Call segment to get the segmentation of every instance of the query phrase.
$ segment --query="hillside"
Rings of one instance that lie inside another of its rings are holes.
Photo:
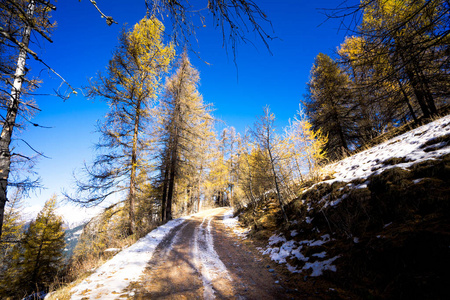
[[[268,193],[266,198],[235,212],[223,208],[208,210],[171,221],[155,229],[136,243],[123,249],[102,266],[91,271],[91,275],[53,294],[49,299],[113,299],[126,297],[130,299],[166,298],[247,299],[447,299],[450,295],[445,285],[450,278],[446,271],[450,268],[449,176],[450,170],[450,115],[387,141],[377,146],[325,167],[323,173],[324,180],[303,189],[302,196],[288,203],[286,210],[289,221],[284,221],[277,201]]]
[[[450,254],[449,182],[450,174],[450,115],[396,137],[367,150],[327,166],[324,170],[324,180],[304,189],[300,197],[287,204],[288,223],[284,222],[277,203],[273,199],[258,202],[257,207],[248,207],[240,210],[240,218],[246,226],[251,226],[250,236],[261,245],[260,252],[279,264],[299,282],[299,286],[320,298],[405,299],[449,299],[450,293],[445,284],[449,282]]]

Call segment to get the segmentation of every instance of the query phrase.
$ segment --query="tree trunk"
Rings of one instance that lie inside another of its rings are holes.
[[[167,200],[166,205],[166,213],[165,220],[167,221],[172,220],[172,205],[174,190],[175,178],[175,164],[174,159],[172,159],[170,168],[168,186]]]
[[[431,115],[431,113],[427,105],[423,92],[420,88],[418,83],[415,77],[412,73],[408,71],[408,76],[410,80],[416,99],[418,103],[421,108],[423,115],[425,118],[429,118]]]
[[[43,230],[39,244],[38,252],[36,258],[34,268],[32,274],[32,282],[30,283],[34,284],[37,282],[38,278],[38,273],[40,265],[41,259],[41,255],[42,249],[44,242],[45,233],[47,229],[48,224],[48,220],[47,220],[45,225],[46,225],[43,229]]]
[[[140,109],[141,105],[141,101],[137,101],[137,106],[135,111],[135,115],[133,135],[132,145],[131,162],[130,186],[129,193],[129,228],[130,234],[135,234],[135,216],[134,212],[136,189],[136,184],[137,162],[137,157],[138,137],[139,125],[141,113]]]
[[[27,26],[24,30],[22,37],[22,41],[23,47],[20,49],[14,78],[13,87],[12,86],[6,117],[4,121],[2,131],[0,137],[0,238],[1,238],[4,213],[4,209],[7,201],[7,187],[10,170],[11,158],[10,148],[11,139],[18,111],[23,81],[24,81],[27,53],[24,48],[27,48],[29,44],[31,32],[31,27]],[[27,12],[27,16],[31,19],[34,13],[35,7],[35,1],[31,0],[28,6]]]
[[[417,77],[410,65],[406,65],[405,68],[405,72],[410,82],[414,92],[414,94],[419,105],[422,111],[424,118],[428,118],[432,115],[427,104],[425,97],[424,92],[420,85],[420,83]],[[407,61],[404,56],[405,55],[401,55],[402,60],[405,62]]]
[[[414,62],[415,72],[419,78],[428,108],[429,108],[431,115],[435,115],[437,114],[437,110],[434,99],[429,86],[428,81],[422,70],[418,65],[418,64],[415,60]]]
[[[277,194],[278,201],[280,205],[281,211],[282,209],[283,216],[286,222],[288,222],[287,214],[286,214],[282,197],[279,187],[277,177],[276,171],[275,170],[274,161],[270,147],[267,149],[269,155],[273,177]]]
[[[174,132],[173,142],[171,146],[169,173],[168,187],[166,207],[166,221],[168,221],[172,219],[172,206],[174,190],[176,168],[178,152],[178,129],[176,128],[175,127]]]
[[[399,85],[401,91],[404,97],[404,99],[405,103],[406,103],[411,115],[412,116],[415,123],[418,123],[418,120],[413,108],[411,104],[408,96],[405,90],[402,85],[400,80],[397,77],[397,81]]]
[[[168,166],[165,166],[163,182],[163,187],[161,205],[161,222],[165,223],[166,219],[167,199],[168,180],[169,173]]]

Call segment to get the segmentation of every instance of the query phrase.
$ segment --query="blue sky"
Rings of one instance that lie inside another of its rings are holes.
[[[197,36],[200,59],[190,53],[192,63],[200,72],[201,82],[200,91],[205,101],[214,105],[214,115],[242,133],[247,126],[251,126],[265,105],[269,105],[277,117],[277,124],[281,129],[294,116],[305,89],[315,56],[320,52],[331,55],[343,40],[346,32],[338,31],[339,22],[331,20],[320,26],[325,19],[319,8],[332,8],[340,3],[332,0],[261,0],[257,2],[272,22],[273,30],[267,25],[267,31],[278,38],[269,42],[272,55],[251,31],[248,36],[252,43],[240,43],[237,52],[237,69],[233,62],[233,56],[222,47],[221,31],[214,29],[206,14],[206,27],[200,27]],[[117,37],[126,22],[130,27],[145,16],[144,0],[125,1],[121,0],[96,0],[105,14],[113,16],[119,25],[108,26],[88,0],[65,0],[57,2],[57,9],[53,16],[58,25],[53,35],[53,44],[43,43],[40,49],[33,45],[47,63],[75,87],[86,86],[88,78],[94,77],[98,71],[104,70],[117,43]],[[36,101],[42,111],[32,121],[52,129],[29,128],[19,136],[51,159],[41,158],[36,169],[45,188],[31,195],[27,202],[31,205],[41,205],[54,193],[60,194],[61,190],[71,191],[73,187],[72,173],[83,166],[84,161],[90,162],[94,155],[93,145],[98,139],[94,126],[107,112],[106,103],[88,100],[80,93],[65,102],[55,96],[37,96]],[[43,81],[42,87],[36,92],[40,94],[54,94],[53,90],[58,88],[60,81],[38,64],[30,63],[34,75],[39,74]],[[17,145],[30,155],[22,143]]]

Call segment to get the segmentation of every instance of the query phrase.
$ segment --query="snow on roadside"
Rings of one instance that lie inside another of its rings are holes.
[[[238,236],[246,240],[247,236],[247,235],[250,230],[248,229],[243,229],[238,226],[238,216],[237,216],[233,218],[234,211],[235,210],[231,209],[224,214],[223,218],[223,222],[226,227],[232,228],[234,233]]]
[[[339,256],[323,260],[318,260],[326,258],[326,251],[311,254],[311,257],[306,257],[302,252],[303,246],[313,247],[320,246],[330,241],[331,239],[329,234],[322,235],[320,240],[305,240],[298,242],[294,240],[288,240],[282,235],[274,234],[269,239],[267,249],[261,249],[262,255],[269,255],[272,260],[280,264],[286,264],[286,266],[291,273],[301,273],[311,268],[311,272],[310,276],[314,277],[321,276],[324,270],[336,271],[336,266],[332,265],[332,264]],[[223,222],[225,226],[233,228],[235,233],[242,236],[241,232],[237,230],[238,224],[238,217],[233,217],[233,209],[231,209],[224,214]],[[293,266],[286,261],[289,259],[296,259],[301,262],[304,262],[303,267]],[[293,237],[299,234],[295,229],[291,231],[291,237]],[[246,236],[247,231],[243,236]]]
[[[326,257],[326,252],[314,253],[310,255],[310,257],[305,256],[302,252],[304,246],[313,247],[322,245],[330,241],[330,235],[328,234],[322,235],[320,240],[305,240],[298,242],[294,240],[288,240],[282,235],[274,234],[269,239],[269,243],[265,250],[261,251],[263,255],[269,255],[272,260],[280,264],[285,264],[291,273],[301,273],[306,270],[311,269],[311,273],[310,276],[314,277],[321,276],[325,270],[336,271],[336,266],[332,265],[332,264],[339,256],[324,260],[318,260]],[[300,262],[304,262],[303,267],[293,266],[287,261],[289,259],[296,259]],[[309,248],[309,253],[311,252]]]
[[[171,221],[153,230],[146,236],[142,238],[134,244],[120,252],[107,262],[96,270],[93,274],[84,280],[70,291],[74,293],[71,298],[72,300],[91,299],[114,299],[119,298],[123,290],[133,281],[137,281],[143,272],[158,245],[169,233],[173,229],[185,221],[186,218],[180,218]]]

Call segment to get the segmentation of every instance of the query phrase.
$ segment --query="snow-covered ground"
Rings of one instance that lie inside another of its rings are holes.
[[[231,209],[224,214],[223,221],[224,225],[233,229],[233,232],[240,237],[246,240],[247,236],[247,235],[250,230],[251,229],[244,229],[238,226],[238,216],[237,216],[233,218],[234,211],[235,210]]]
[[[325,251],[311,254],[311,250],[308,251],[309,257],[302,253],[303,246],[315,247],[313,246],[320,246],[330,241],[330,235],[326,234],[321,236],[321,240],[305,240],[298,242],[294,240],[287,240],[284,235],[274,234],[269,239],[268,246],[264,249],[260,249],[263,255],[269,255],[272,260],[280,264],[285,264],[290,272],[295,273],[302,273],[303,271],[311,269],[311,273],[310,276],[314,277],[322,275],[324,270],[336,271],[336,267],[332,263],[340,256],[336,256],[332,258],[326,259],[327,255]],[[296,258],[300,261],[305,262],[304,266],[300,268],[290,265],[287,261],[288,258]],[[296,230],[291,231],[291,236],[293,237],[297,235]]]
[[[146,236],[131,246],[123,250],[103,265],[97,269],[94,273],[72,289],[73,294],[71,300],[91,299],[116,299],[129,284],[133,281],[137,281],[143,272],[148,263],[152,257],[155,250],[159,244],[169,233],[173,229],[185,221],[186,218],[181,218],[171,221],[153,230]]]
[[[431,145],[425,145],[436,138],[450,134],[450,115],[442,118],[395,137],[383,143],[369,149],[356,154],[326,167],[329,173],[333,173],[333,179],[326,182],[340,181],[349,182],[356,179],[365,179],[374,174],[378,174],[389,168],[396,167],[401,167],[405,168],[425,160],[435,159],[450,152],[449,141],[438,142]],[[393,165],[384,163],[393,158],[403,158],[404,162]]]
[[[336,271],[336,267],[332,263],[340,256],[336,256],[332,258],[326,259],[326,252],[314,253],[307,257],[301,252],[304,246],[314,247],[315,246],[320,246],[330,241],[330,235],[327,234],[322,236],[320,240],[305,240],[298,242],[294,240],[287,240],[283,235],[275,234],[269,238],[268,244],[265,249],[259,248],[260,252],[264,255],[269,255],[272,260],[280,264],[285,264],[290,272],[295,273],[302,273],[303,271],[311,269],[311,273],[310,276],[314,277],[322,275],[323,271],[327,270]],[[237,235],[241,237],[246,238],[248,231],[238,226],[238,217],[233,217],[233,209],[231,209],[224,214],[223,223],[228,227],[232,228]],[[306,263],[304,265],[301,269],[286,262],[288,258],[295,258]],[[289,236],[294,237],[298,235],[297,230],[292,230]],[[310,249],[308,253],[312,253]]]
[[[365,182],[357,185],[350,183],[347,185],[353,189],[367,188],[368,179],[371,175],[378,174],[389,168],[398,167],[405,168],[425,160],[436,159],[450,152],[450,144],[448,136],[450,132],[450,115],[398,136],[372,148],[325,167],[325,172],[332,175],[333,179],[324,182],[331,183],[337,181],[348,182],[359,179],[366,180]],[[294,229],[288,238],[280,234],[274,234],[270,239],[265,249],[260,249],[263,254],[270,256],[273,261],[287,266],[288,270],[294,273],[300,273],[311,269],[310,276],[321,276],[324,270],[337,271],[333,263],[339,256],[327,258],[327,253],[323,251],[315,254],[311,247],[323,245],[331,240],[329,235],[322,235],[320,240],[305,240],[291,239],[299,234]],[[348,195],[344,194],[340,199],[329,200],[327,195],[323,199],[323,207],[338,205]],[[290,258],[305,262],[302,267],[290,265],[286,260]],[[308,216],[303,221],[310,224],[313,219]],[[226,222],[233,227],[233,218]],[[309,203],[305,203],[308,207],[308,211],[312,210]],[[304,247],[308,245],[307,257]],[[358,243],[356,236],[353,242]],[[447,136],[441,140],[437,138]],[[413,182],[420,183],[420,179]],[[309,189],[315,189],[314,185]]]

